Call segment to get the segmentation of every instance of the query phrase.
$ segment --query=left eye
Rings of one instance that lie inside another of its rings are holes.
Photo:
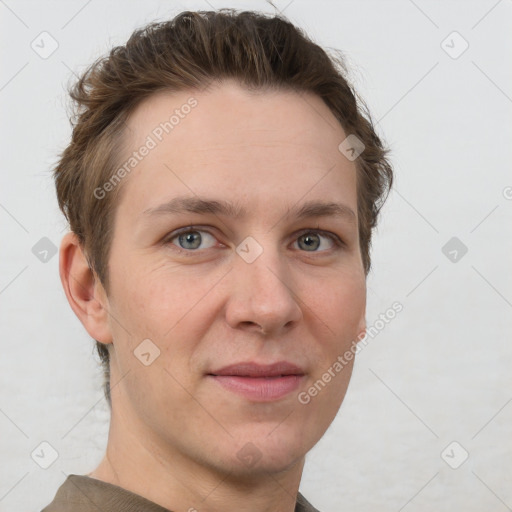
[[[299,248],[309,252],[317,252],[330,249],[336,244],[332,236],[312,231],[314,232],[307,232],[300,235],[297,239],[297,244]],[[329,243],[322,242],[322,239],[327,240]]]
[[[181,249],[189,251],[194,251],[202,249],[207,249],[215,246],[216,238],[207,231],[195,229],[188,229],[188,230],[180,232],[167,241]],[[294,242],[293,248],[309,252],[322,252],[331,249],[338,244],[334,236],[324,233],[316,231],[306,231],[297,236]]]

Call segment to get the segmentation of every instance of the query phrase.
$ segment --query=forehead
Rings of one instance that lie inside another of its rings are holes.
[[[355,164],[344,157],[337,148],[346,136],[342,127],[322,100],[315,95],[284,90],[249,91],[231,80],[202,91],[159,92],[146,99],[132,114],[127,122],[125,137],[126,157],[146,145],[152,149],[133,167],[124,185],[131,209],[140,213],[172,195],[211,195],[212,191],[237,201],[243,200],[249,208],[252,198],[268,200],[286,197],[293,203],[306,193],[305,199],[314,199],[314,195],[333,201],[339,200],[340,196],[355,209]]]

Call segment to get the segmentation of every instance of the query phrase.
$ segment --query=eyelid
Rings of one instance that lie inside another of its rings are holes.
[[[299,237],[305,234],[312,233],[320,235],[329,238],[337,247],[341,248],[346,246],[346,243],[336,234],[332,232],[323,230],[319,228],[308,228],[300,231],[294,234],[294,238],[295,240]],[[311,251],[312,254],[319,253],[325,253],[330,251]],[[307,253],[309,251],[302,251]]]

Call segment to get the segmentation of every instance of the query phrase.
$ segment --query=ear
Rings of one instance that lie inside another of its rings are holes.
[[[91,337],[100,342],[107,344],[112,343],[112,336],[109,324],[109,312],[107,295],[97,276],[90,267],[75,232],[69,232],[62,239],[59,256],[59,271],[62,284],[69,304]]]

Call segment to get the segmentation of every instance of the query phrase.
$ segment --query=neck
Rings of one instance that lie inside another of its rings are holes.
[[[297,495],[305,459],[302,457],[285,470],[275,473],[264,471],[258,473],[241,476],[238,470],[213,464],[201,456],[195,457],[189,453],[186,454],[158,437],[155,432],[148,431],[148,427],[140,424],[135,416],[126,412],[130,410],[122,407],[123,414],[113,401],[112,413],[106,455],[97,468],[87,476],[116,485],[145,498],[173,512],[181,511],[222,512],[226,510],[236,510],[240,512],[294,512]]]

